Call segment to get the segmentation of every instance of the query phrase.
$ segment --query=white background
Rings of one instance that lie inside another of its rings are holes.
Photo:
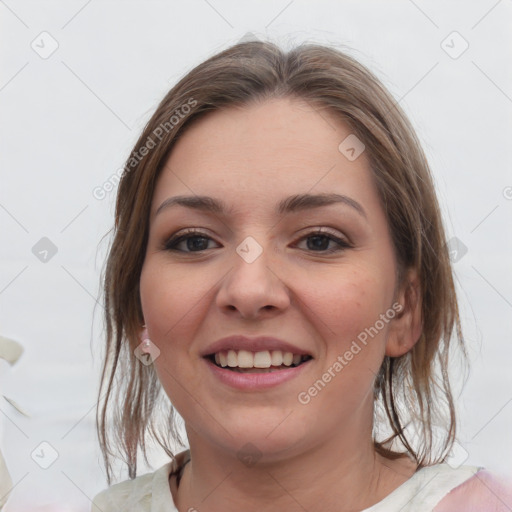
[[[180,76],[211,55],[239,41],[248,31],[288,47],[305,41],[344,46],[378,75],[410,116],[431,162],[450,237],[456,237],[468,250],[455,264],[472,369],[460,401],[460,443],[469,454],[465,464],[481,465],[512,477],[512,272],[512,187],[512,110],[511,43],[512,2],[508,0],[454,1],[251,1],[217,0],[165,1],[26,1],[4,0],[0,2],[1,29],[0,124],[0,333],[23,343],[26,352],[13,368],[0,361],[0,392],[14,399],[32,415],[26,419],[0,398],[1,445],[15,485],[6,511],[39,510],[90,511],[90,499],[106,486],[94,425],[94,410],[99,379],[102,307],[95,307],[106,246],[101,240],[112,226],[115,191],[98,201],[91,193],[122,166],[141,129],[160,100]],[[30,456],[43,440],[51,444],[58,453],[58,459],[45,471]],[[31,248],[44,236],[56,245],[58,252],[45,263],[36,258]],[[53,38],[59,48],[44,60],[31,46],[32,42],[41,52],[50,50]],[[166,462],[162,453],[154,456],[153,469]],[[453,59],[468,43],[467,51]]]

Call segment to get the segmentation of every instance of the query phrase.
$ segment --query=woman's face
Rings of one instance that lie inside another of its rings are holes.
[[[324,110],[318,111],[298,100],[278,99],[256,105],[214,112],[196,123],[177,142],[159,178],[152,202],[148,245],[140,281],[141,303],[150,338],[161,352],[154,362],[162,387],[184,419],[190,436],[192,432],[212,447],[237,453],[248,443],[271,459],[292,455],[336,439],[371,438],[374,380],[385,354],[396,355],[409,350],[398,310],[403,302],[401,292],[395,295],[396,262],[386,218],[381,206],[364,150],[360,157],[352,137],[340,146],[352,130]],[[277,365],[285,352],[312,358],[295,368],[269,370],[223,370],[205,356],[215,351],[211,344],[232,335],[248,336],[247,353],[227,354],[228,345],[221,345],[220,363],[253,366],[255,352],[258,366]],[[207,197],[226,208],[221,211],[198,206],[168,202],[176,196]],[[285,341],[289,346],[254,343],[259,335]],[[339,198],[331,203],[319,199],[335,195]]]

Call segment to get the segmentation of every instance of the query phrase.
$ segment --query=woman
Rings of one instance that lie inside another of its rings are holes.
[[[107,349],[100,393],[106,397],[97,419],[109,483],[112,451],[108,410],[113,409],[115,442],[128,464],[130,480],[112,486],[95,497],[93,510],[199,510],[413,511],[472,510],[505,510],[511,494],[483,468],[444,462],[455,442],[456,420],[447,369],[450,344],[455,338],[464,355],[456,297],[441,217],[428,165],[410,124],[392,97],[366,68],[337,50],[309,44],[285,53],[272,43],[240,43],[197,66],[168,93],[147,125],[128,160],[118,191],[115,233],[105,275]],[[146,431],[163,446],[173,460],[153,473],[136,477],[138,448],[145,455]],[[181,443],[174,422],[174,407],[184,420],[190,448],[175,456],[168,443],[173,438]],[[162,389],[172,404],[165,424],[154,418]],[[446,418],[443,437],[437,427],[440,417]]]

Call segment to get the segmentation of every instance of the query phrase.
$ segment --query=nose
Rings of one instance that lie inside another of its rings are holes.
[[[232,260],[234,265],[222,281],[216,297],[216,305],[227,314],[234,314],[246,319],[255,319],[263,316],[267,317],[277,315],[288,307],[290,302],[287,286],[279,275],[278,266],[270,255],[271,249],[266,249],[255,259],[243,257],[243,252],[235,253]]]

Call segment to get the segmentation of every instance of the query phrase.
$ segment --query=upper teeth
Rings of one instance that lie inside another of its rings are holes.
[[[237,351],[232,350],[215,353],[215,362],[223,367],[258,368],[268,368],[271,366],[279,366],[284,365],[289,366],[299,364],[302,359],[302,355],[289,352],[283,352],[278,350],[254,352],[243,350]]]

